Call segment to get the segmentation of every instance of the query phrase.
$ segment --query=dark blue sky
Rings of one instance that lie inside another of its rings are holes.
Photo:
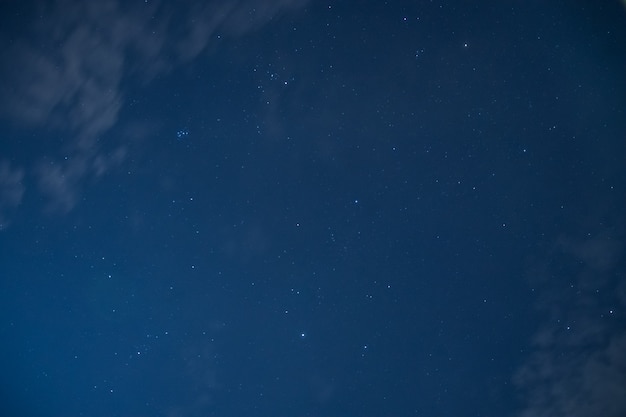
[[[464,1],[330,2],[299,0],[191,1],[11,1],[2,2],[0,19],[0,412],[3,416],[98,417],[239,417],[440,417],[623,417],[626,413],[626,238],[626,9],[620,1],[489,1],[471,5]]]

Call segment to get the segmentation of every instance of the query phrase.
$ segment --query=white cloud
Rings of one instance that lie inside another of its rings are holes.
[[[22,169],[16,168],[12,168],[10,163],[5,160],[0,160],[0,230],[6,228],[8,220],[5,218],[6,212],[14,209],[19,206],[22,200],[24,192],[24,187],[23,183],[24,173]]]
[[[626,287],[623,274],[620,270],[624,265],[623,244],[611,233],[607,231],[585,239],[566,237],[559,238],[544,262],[536,265],[533,278],[538,291],[542,292],[538,307],[545,320],[535,335],[529,360],[517,372],[513,380],[523,395],[525,408],[519,413],[519,417],[621,417],[626,415],[626,342],[626,330],[623,324],[626,310]]]
[[[38,18],[25,27],[23,36],[12,36],[0,40],[3,53],[0,66],[0,112],[16,124],[28,127],[45,126],[67,137],[57,156],[47,155],[46,161],[27,168],[39,176],[39,187],[51,200],[51,206],[63,212],[71,210],[77,202],[85,178],[106,171],[105,163],[120,163],[119,156],[125,152],[123,147],[112,151],[118,156],[114,158],[101,157],[105,147],[98,140],[116,124],[124,102],[123,81],[129,77],[147,83],[156,76],[196,57],[216,39],[216,32],[238,37],[259,28],[284,11],[303,6],[307,0],[265,0],[193,2],[173,3],[156,1],[132,3],[114,0],[87,2],[75,0],[58,0],[40,3]],[[38,151],[37,143],[31,143],[34,154]]]

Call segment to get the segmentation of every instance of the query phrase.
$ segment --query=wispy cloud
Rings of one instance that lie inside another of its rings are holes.
[[[0,160],[0,230],[2,230],[8,226],[8,221],[3,213],[15,209],[21,202],[24,192],[24,187],[23,183],[24,173],[22,169],[16,168],[12,168],[11,164],[5,160]]]
[[[519,413],[519,417],[591,417],[595,416],[620,417],[626,415],[626,330],[624,324],[626,317],[626,284],[623,273],[624,261],[624,246],[617,234],[608,230],[583,239],[564,236],[558,239],[545,260],[536,264],[533,273],[533,281],[537,286],[536,291],[540,292],[539,311],[545,318],[545,322],[535,335],[529,360],[516,373],[514,381],[522,393],[526,408]]]
[[[127,2],[112,0],[85,2],[74,0],[60,0],[40,4],[38,19],[28,22],[24,35],[0,39],[3,50],[0,89],[0,110],[5,117],[22,126],[43,126],[54,129],[67,137],[58,155],[46,155],[47,159],[33,167],[19,168],[35,171],[40,190],[50,198],[50,208],[66,212],[75,206],[85,178],[103,172],[110,165],[119,163],[125,149],[109,149],[99,141],[117,122],[124,100],[123,82],[130,79],[148,83],[151,79],[195,58],[221,36],[241,36],[261,27],[281,13],[304,5],[307,0],[265,0],[194,2]],[[104,148],[115,157],[103,157]],[[37,143],[32,143],[33,152],[37,152]]]

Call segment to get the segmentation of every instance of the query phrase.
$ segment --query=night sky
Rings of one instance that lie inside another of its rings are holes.
[[[192,0],[173,2],[147,0],[39,1],[5,0],[0,9],[0,416],[22,417],[625,417],[626,409],[626,3],[618,1],[442,1]]]

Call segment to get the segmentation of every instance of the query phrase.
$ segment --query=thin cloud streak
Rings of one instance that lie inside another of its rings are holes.
[[[23,183],[24,175],[24,171],[19,168],[12,168],[11,163],[5,160],[0,160],[0,230],[2,230],[8,226],[8,221],[3,214],[6,211],[12,210],[19,206],[22,200],[24,192],[24,187]]]

